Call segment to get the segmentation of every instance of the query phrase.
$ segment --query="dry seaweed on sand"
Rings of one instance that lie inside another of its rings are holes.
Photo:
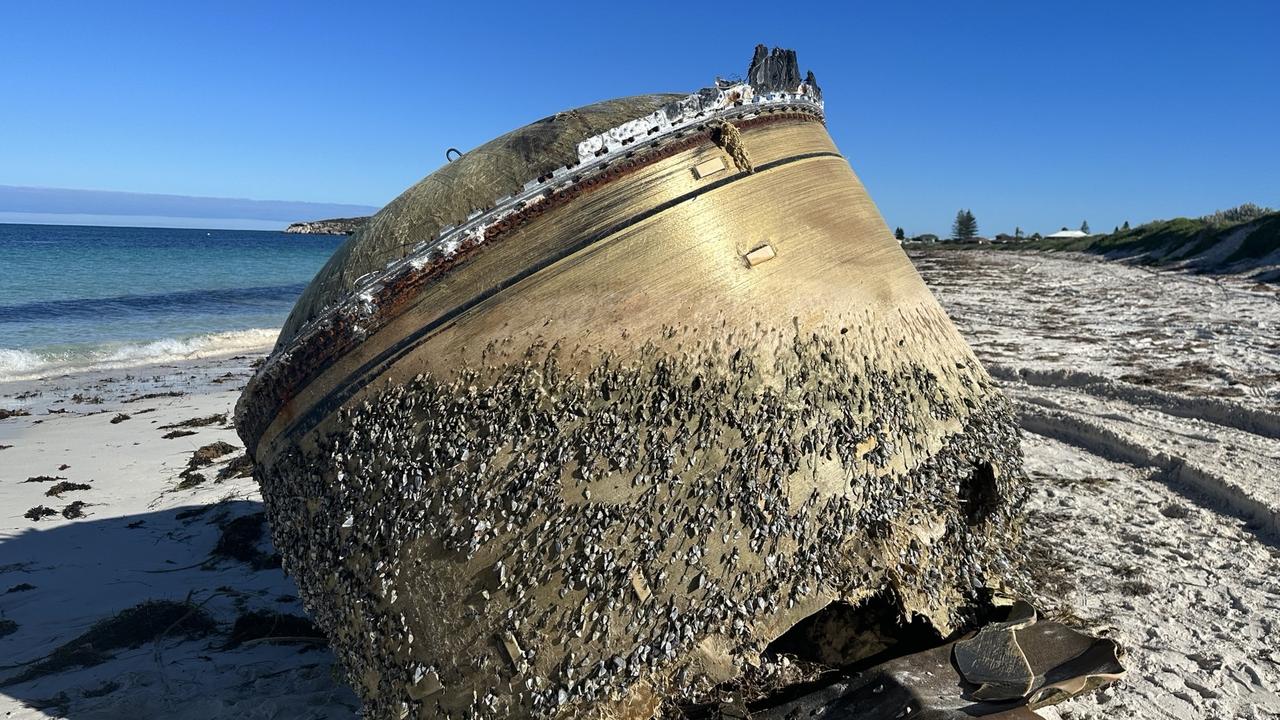
[[[122,401],[124,403],[131,403],[151,399],[175,397],[180,397],[187,394],[181,391],[170,391],[166,392],[160,392],[137,395],[133,396]]]
[[[6,618],[0,618],[0,637],[4,637],[17,631],[18,625],[13,620]]]
[[[208,479],[204,474],[189,469],[183,471],[180,476],[182,479],[175,488],[178,490],[185,490],[193,488],[205,483]]]
[[[213,464],[220,458],[236,450],[236,447],[225,442],[219,441],[204,446],[194,451],[186,467],[180,475],[182,479],[177,486],[178,490],[190,489],[206,482],[208,479],[204,474],[197,472],[197,469]]]
[[[38,521],[46,517],[57,515],[58,511],[43,505],[39,505],[28,510],[23,516],[33,521]]]
[[[14,409],[12,410],[0,408],[0,420],[16,417],[28,416],[31,414],[27,411],[22,409]]]
[[[66,481],[62,481],[50,487],[44,494],[49,497],[60,497],[62,493],[66,492],[91,489],[91,486],[87,484]]]
[[[219,481],[230,479],[244,478],[252,476],[255,468],[253,461],[247,454],[241,454],[232,459],[223,467],[218,472],[216,478]]]
[[[76,519],[86,516],[82,508],[87,507],[87,503],[80,501],[75,501],[63,508],[61,513],[65,519]]]
[[[174,430],[163,435],[162,434],[162,439],[173,439],[190,436],[197,434],[195,431],[185,430]]]
[[[43,482],[54,482],[67,480],[67,478],[59,476],[51,476],[42,475],[38,476],[33,476],[23,481],[24,483]]]
[[[211,554],[212,557],[231,559],[247,563],[256,570],[276,568],[280,566],[280,556],[276,554],[267,554],[258,547],[264,535],[266,520],[265,514],[260,512],[235,518],[221,525],[219,539]]]
[[[121,687],[119,683],[114,681],[104,681],[102,684],[94,688],[88,688],[81,691],[81,695],[86,698],[93,698],[102,697],[116,691]]]
[[[168,637],[178,637],[189,639],[204,637],[216,631],[217,625],[211,616],[199,606],[187,601],[149,600],[96,623],[84,633],[59,647],[45,657],[33,663],[24,671],[3,681],[0,685],[11,685],[29,681],[73,667],[91,667],[111,659],[110,651],[136,647]]]
[[[189,459],[187,469],[192,470],[212,464],[219,458],[235,451],[237,448],[230,444],[222,441],[218,441],[201,447],[193,452],[192,457]]]
[[[6,594],[34,590],[36,586],[24,582],[9,588],[6,592]]]
[[[131,416],[124,413],[117,413],[110,421],[111,424],[118,424],[125,421],[131,419]]]
[[[323,644],[326,640],[324,633],[308,618],[304,616],[265,610],[254,610],[241,614],[235,621],[226,646],[227,649],[234,648],[246,643],[258,642]]]
[[[197,427],[203,427],[211,425],[219,425],[226,424],[227,420],[227,413],[221,413],[203,417],[193,418],[169,425],[162,426],[158,429],[171,429]]]
[[[191,520],[202,516],[214,508],[214,505],[198,505],[180,511],[175,514],[175,519],[183,521]]]

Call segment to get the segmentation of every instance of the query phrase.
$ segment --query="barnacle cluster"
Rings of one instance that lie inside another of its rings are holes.
[[[833,601],[855,602],[876,593],[892,593],[906,615],[919,614],[944,632],[963,623],[965,608],[1006,571],[1006,553],[1024,488],[1017,429],[1008,404],[963,345],[945,362],[875,357],[852,338],[871,329],[836,325],[756,329],[754,337],[728,336],[671,326],[658,342],[569,348],[553,342],[490,347],[479,364],[373,388],[304,437],[285,440],[258,471],[277,547],[372,717],[569,717],[643,697],[697,701],[715,684],[757,666],[764,646],[796,622]]]

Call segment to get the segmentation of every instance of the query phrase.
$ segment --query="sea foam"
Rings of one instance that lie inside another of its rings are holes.
[[[198,335],[184,338],[168,338],[138,343],[107,343],[99,345],[38,349],[31,350],[0,348],[0,382],[31,379],[94,370],[114,369],[201,358],[234,353],[269,350],[278,335],[278,329],[250,329]]]

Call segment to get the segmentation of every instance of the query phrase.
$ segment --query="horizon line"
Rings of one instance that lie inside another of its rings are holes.
[[[55,218],[62,216],[80,216],[82,221],[87,218],[131,217],[147,219],[146,225],[173,224],[162,219],[201,220],[232,223],[243,227],[244,222],[269,223],[287,223],[345,217],[373,215],[380,207],[363,204],[281,200],[262,200],[162,193],[140,193],[128,191],[74,189],[0,184],[0,216],[15,216],[27,221],[34,220],[35,224],[59,224]],[[109,227],[120,224],[108,222]]]

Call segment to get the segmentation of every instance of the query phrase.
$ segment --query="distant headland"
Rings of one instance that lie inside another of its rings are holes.
[[[289,225],[284,232],[289,233],[338,235],[351,235],[364,223],[368,220],[368,216],[361,217],[339,218],[312,221],[296,222]]]

